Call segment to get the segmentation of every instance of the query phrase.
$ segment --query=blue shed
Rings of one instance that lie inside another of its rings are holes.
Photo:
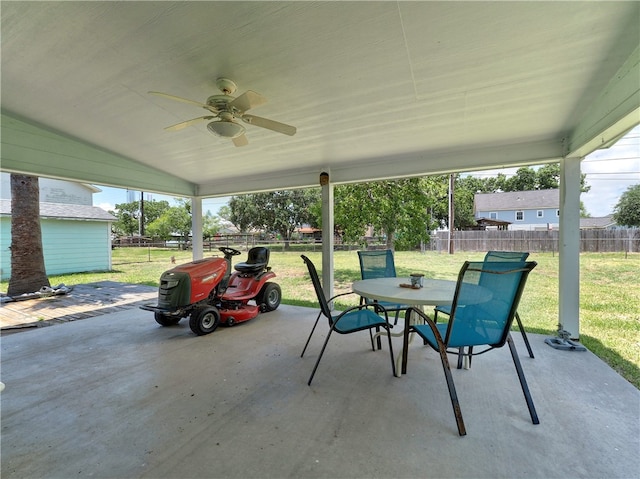
[[[100,208],[92,206],[55,203],[40,203],[42,238],[46,272],[51,275],[111,269],[111,223],[116,218]],[[7,281],[10,277],[11,265],[10,245],[11,241],[11,208],[9,200],[0,200],[0,278]]]

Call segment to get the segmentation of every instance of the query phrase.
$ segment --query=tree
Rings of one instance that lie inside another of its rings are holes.
[[[618,202],[614,208],[614,213],[613,218],[619,225],[630,226],[640,226],[640,184],[629,186],[621,196]]]
[[[162,212],[160,216],[152,221],[146,228],[149,235],[158,238],[165,240],[170,240],[176,233],[180,238],[181,242],[185,243],[188,241],[192,226],[191,209],[191,205],[189,201],[184,199],[178,199],[178,206],[170,207]]]
[[[461,177],[458,175],[455,180],[454,197],[454,229],[463,229],[474,226],[476,223],[473,207],[475,194],[484,192],[487,188],[486,181],[472,176]],[[444,226],[448,220],[447,205],[443,203],[443,207],[441,210],[441,224]],[[448,181],[447,177],[443,177],[443,181]]]
[[[542,190],[547,189],[555,189],[559,187],[560,179],[560,167],[559,163],[549,163],[539,168],[536,172],[536,180],[537,188]],[[584,174],[582,179],[584,183]]]
[[[391,249],[407,249],[415,247],[421,242],[429,240],[429,232],[437,225],[431,211],[438,198],[446,194],[446,186],[434,178],[427,177],[344,185],[335,188],[335,225],[343,234],[346,241],[360,243],[367,227],[371,225],[376,235],[385,236],[387,247]]]
[[[231,209],[228,205],[224,205],[219,208],[218,212],[218,216],[224,220],[231,222],[231,216],[232,214]]]
[[[39,210],[39,182],[38,177],[14,174],[10,174],[11,190],[11,275],[8,287],[7,296],[15,296],[38,291],[44,286],[51,286],[45,268]]]
[[[139,232],[140,204],[137,200],[129,203],[116,204],[116,211],[108,211],[118,219],[113,223],[112,228],[113,232],[119,235],[126,236],[131,236]],[[163,200],[159,201],[152,200],[144,202],[144,226],[145,232],[151,223],[160,217],[170,206],[168,201]]]
[[[232,197],[229,202],[229,207],[231,211],[230,221],[241,231],[245,232],[252,228],[258,230],[277,233],[285,240],[285,249],[289,247],[289,241],[295,229],[305,224],[310,224],[314,219],[310,211],[310,207],[319,200],[319,188],[312,189],[276,191],[268,193],[258,193]]]
[[[522,167],[517,170],[515,175],[507,180],[505,186],[505,191],[515,192],[516,191],[525,191],[538,189],[536,174],[535,170],[529,167]]]
[[[220,222],[218,217],[214,216],[209,210],[203,217],[203,238],[210,238],[214,236],[220,232],[221,226]]]

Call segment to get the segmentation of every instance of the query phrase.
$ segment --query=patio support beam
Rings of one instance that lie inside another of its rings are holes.
[[[202,203],[202,197],[191,197],[192,228],[192,257],[194,261],[203,258],[203,226]]]
[[[1,165],[3,171],[81,182],[167,194],[175,196],[192,196],[195,192],[195,185],[172,174],[164,172],[121,155],[107,151],[99,147],[8,114],[4,110],[0,116],[1,130]]]
[[[324,292],[328,299],[334,295],[334,250],[333,246],[334,236],[334,186],[330,181],[330,174],[323,171],[320,175],[322,210],[322,283]],[[333,303],[329,306],[333,307]]]
[[[632,53],[603,90],[599,96],[595,98],[577,126],[565,140],[563,156],[573,158],[586,156],[597,149],[609,146],[640,122],[640,69],[640,45]]]
[[[570,334],[570,339],[579,339],[580,261],[580,166],[581,158],[563,158],[560,164],[560,209],[559,232],[559,323],[562,329]]]

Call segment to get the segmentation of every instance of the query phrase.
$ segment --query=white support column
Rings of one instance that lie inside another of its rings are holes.
[[[330,182],[329,173],[324,172],[320,174],[320,179],[322,203],[322,279],[323,289],[328,299],[334,295],[334,250],[333,246],[334,236],[334,186]]]
[[[580,179],[581,175],[580,164],[581,158],[564,158],[560,163],[560,198],[559,245],[559,323],[563,329],[569,333],[571,339],[579,339],[580,261]]]
[[[194,261],[203,258],[203,226],[202,203],[202,197],[191,197],[192,228],[192,257]]]

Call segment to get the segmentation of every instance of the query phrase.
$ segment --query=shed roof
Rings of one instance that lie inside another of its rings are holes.
[[[605,228],[616,225],[616,223],[612,215],[608,215],[603,217],[598,217],[580,218],[580,229],[600,229]]]
[[[40,202],[40,218],[46,218],[76,220],[115,221],[115,217],[101,208],[93,206],[72,204],[54,203],[48,203]],[[11,200],[0,200],[0,216],[11,216]]]
[[[515,210],[545,209],[550,208],[559,208],[559,189],[549,189],[547,190],[537,190],[513,192],[485,193],[476,194],[474,197],[474,213],[486,211]]]

